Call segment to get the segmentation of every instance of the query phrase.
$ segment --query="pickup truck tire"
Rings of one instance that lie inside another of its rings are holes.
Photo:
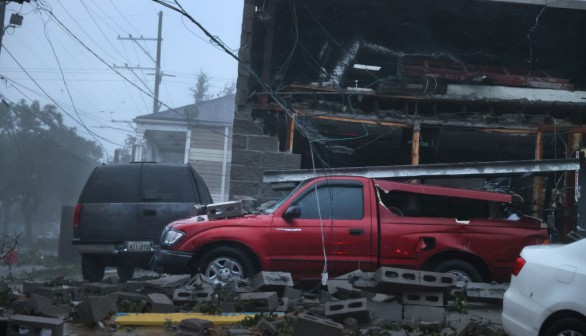
[[[479,271],[472,265],[468,262],[463,260],[448,260],[438,264],[434,267],[433,271],[437,272],[454,274],[457,278],[456,281],[471,282],[482,282],[483,280],[481,275]]]
[[[125,282],[132,279],[134,275],[134,266],[124,265],[117,267],[117,271],[118,277],[120,281]]]
[[[198,269],[202,271],[204,275],[208,277],[213,283],[222,285],[232,279],[243,279],[252,275],[254,271],[253,265],[247,256],[239,250],[232,247],[224,246],[214,248],[204,254],[200,260]]]
[[[104,276],[105,272],[105,266],[101,263],[99,259],[93,256],[84,254],[82,257],[81,266],[83,279],[92,282],[98,282],[102,280]]]

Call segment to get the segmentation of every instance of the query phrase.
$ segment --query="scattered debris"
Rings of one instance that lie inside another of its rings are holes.
[[[63,323],[79,323],[90,328],[103,329],[132,328],[144,326],[158,326],[177,331],[178,335],[318,335],[323,336],[350,335],[503,335],[499,311],[506,285],[499,284],[459,283],[449,274],[383,267],[372,273],[358,270],[330,280],[327,286],[319,286],[310,290],[295,287],[290,274],[283,272],[261,272],[248,279],[230,282],[223,286],[215,285],[206,277],[200,274],[193,276],[164,276],[155,279],[135,280],[124,283],[113,282],[66,284],[63,279],[49,283],[24,283],[22,294],[3,283],[0,287],[13,294],[10,301],[4,300],[4,313],[0,321],[0,331],[37,332],[47,329],[54,335],[63,335]]]

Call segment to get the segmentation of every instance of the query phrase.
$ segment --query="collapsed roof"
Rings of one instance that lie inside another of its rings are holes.
[[[255,2],[255,15],[249,53],[251,66],[271,87],[271,93],[250,78],[248,91],[255,100],[253,117],[264,119],[266,132],[280,136],[282,147],[288,142],[287,123],[293,114],[297,117],[293,144],[294,152],[305,155],[304,167],[309,165],[307,139],[318,145],[322,159],[332,166],[366,166],[412,163],[413,130],[420,131],[421,163],[534,159],[538,132],[543,145],[543,158],[567,157],[568,132],[582,129],[586,103],[586,17],[583,1],[559,1],[552,7],[533,1],[477,1],[463,0],[431,1],[372,0],[368,1],[331,0],[309,1],[264,0]]]

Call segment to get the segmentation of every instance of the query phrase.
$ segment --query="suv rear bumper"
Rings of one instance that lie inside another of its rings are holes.
[[[193,253],[186,252],[172,251],[167,250],[159,249],[154,256],[152,260],[151,268],[158,272],[162,273],[177,274],[186,274],[193,273],[194,270],[191,270],[189,265],[193,257]]]

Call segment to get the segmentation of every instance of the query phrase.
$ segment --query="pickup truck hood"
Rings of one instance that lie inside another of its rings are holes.
[[[273,215],[271,214],[251,214],[223,219],[216,219],[204,221],[198,221],[198,216],[185,219],[177,220],[169,224],[170,227],[180,231],[188,231],[192,230],[194,226],[205,228],[220,226],[267,226],[271,223]]]

